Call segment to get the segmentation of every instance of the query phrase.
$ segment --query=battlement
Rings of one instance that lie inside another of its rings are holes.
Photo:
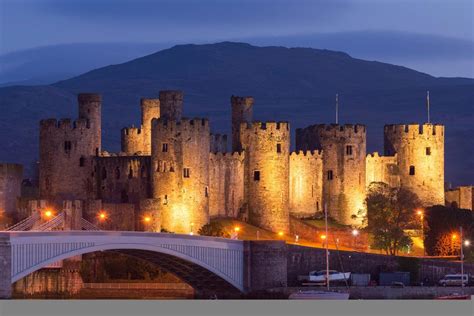
[[[79,129],[89,129],[90,127],[86,119],[81,119],[73,120],[69,118],[64,118],[59,120],[55,119],[45,119],[40,121],[40,129],[43,130],[54,129],[63,131]]]
[[[298,151],[291,152],[290,157],[290,159],[294,159],[309,158],[313,158],[322,159],[323,150],[310,150],[302,151],[304,150],[300,150]]]
[[[102,98],[100,94],[96,93],[79,93],[77,97],[79,105],[80,104],[94,102],[102,102]]]
[[[342,125],[336,124],[317,124],[304,128],[297,129],[297,133],[301,132],[301,131],[305,132],[309,131],[317,133],[319,135],[324,135],[328,137],[334,136],[339,137],[364,136],[365,136],[366,132],[366,126],[361,124],[346,124]]]
[[[396,162],[397,154],[396,152],[394,155],[381,155],[377,152],[375,152],[367,154],[366,159],[369,160],[392,160],[395,162]]]
[[[210,153],[210,160],[216,161],[227,160],[231,159],[236,160],[243,162],[243,161],[245,158],[245,152],[243,151],[241,152],[222,152]]]
[[[432,136],[437,137],[444,137],[444,125],[440,124],[433,124],[428,123],[424,124],[390,124],[384,126],[384,134],[388,136],[396,134],[399,137],[417,137],[417,135],[422,135],[430,137]]]
[[[122,128],[122,130],[121,131],[123,135],[130,136],[141,135],[142,133],[142,129],[137,127],[131,126],[133,127],[128,127]]]
[[[180,120],[169,120],[160,118],[156,119],[156,118],[152,120],[152,125],[159,130],[167,131],[186,130],[209,130],[209,120],[206,118],[191,118],[193,119],[184,118]]]
[[[225,134],[213,134],[211,133],[210,135],[211,139],[217,142],[227,141],[227,135]]]
[[[288,131],[290,130],[290,126],[289,122],[285,121],[277,121],[279,122],[271,121],[263,122],[259,121],[255,121],[251,123],[245,123],[245,122],[241,124],[241,131],[246,130],[252,130],[256,132],[265,131]]]

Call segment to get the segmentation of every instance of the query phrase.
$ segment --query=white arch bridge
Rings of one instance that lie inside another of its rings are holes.
[[[249,273],[248,254],[249,242],[221,238],[173,234],[140,232],[98,231],[73,231],[27,232],[0,232],[0,297],[9,297],[11,289],[11,284],[33,272],[60,260],[87,253],[99,251],[112,251],[122,253],[149,261],[173,273],[198,290],[227,290],[239,292],[246,292],[250,284],[247,280]]]

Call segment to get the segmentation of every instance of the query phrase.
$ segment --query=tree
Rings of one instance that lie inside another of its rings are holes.
[[[223,237],[228,238],[229,234],[225,231],[222,225],[218,222],[212,222],[207,224],[206,224],[199,229],[198,234],[204,236]]]
[[[404,229],[412,226],[416,219],[415,209],[420,206],[420,202],[416,194],[405,188],[393,188],[384,183],[373,183],[369,186],[366,200],[367,210],[367,214],[364,219],[364,223],[367,224],[367,229],[373,236],[373,240],[372,247],[376,249],[383,249],[387,254],[396,255],[399,250],[412,245],[411,238],[405,233]]]
[[[460,234],[459,230],[462,225],[463,229],[463,238],[469,240],[473,241],[474,235],[474,213],[470,210],[444,206],[440,205],[436,205],[426,209],[425,214],[426,226],[424,240],[427,254],[432,255],[460,255]],[[465,254],[467,259],[472,256],[472,247],[465,247]]]

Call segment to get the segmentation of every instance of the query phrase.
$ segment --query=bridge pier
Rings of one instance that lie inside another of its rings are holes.
[[[11,246],[10,242],[9,237],[0,236],[0,299],[11,298],[12,293],[11,276]]]
[[[285,241],[275,241],[263,240],[261,241],[244,241],[244,276],[245,292],[249,294],[261,292],[276,287],[287,287],[287,247]]]

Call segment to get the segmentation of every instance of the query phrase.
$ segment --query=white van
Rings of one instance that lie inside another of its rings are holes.
[[[443,277],[438,283],[442,286],[462,286],[463,283],[465,287],[466,285],[467,287],[469,280],[469,275],[465,274],[464,275],[458,274],[448,274]]]

